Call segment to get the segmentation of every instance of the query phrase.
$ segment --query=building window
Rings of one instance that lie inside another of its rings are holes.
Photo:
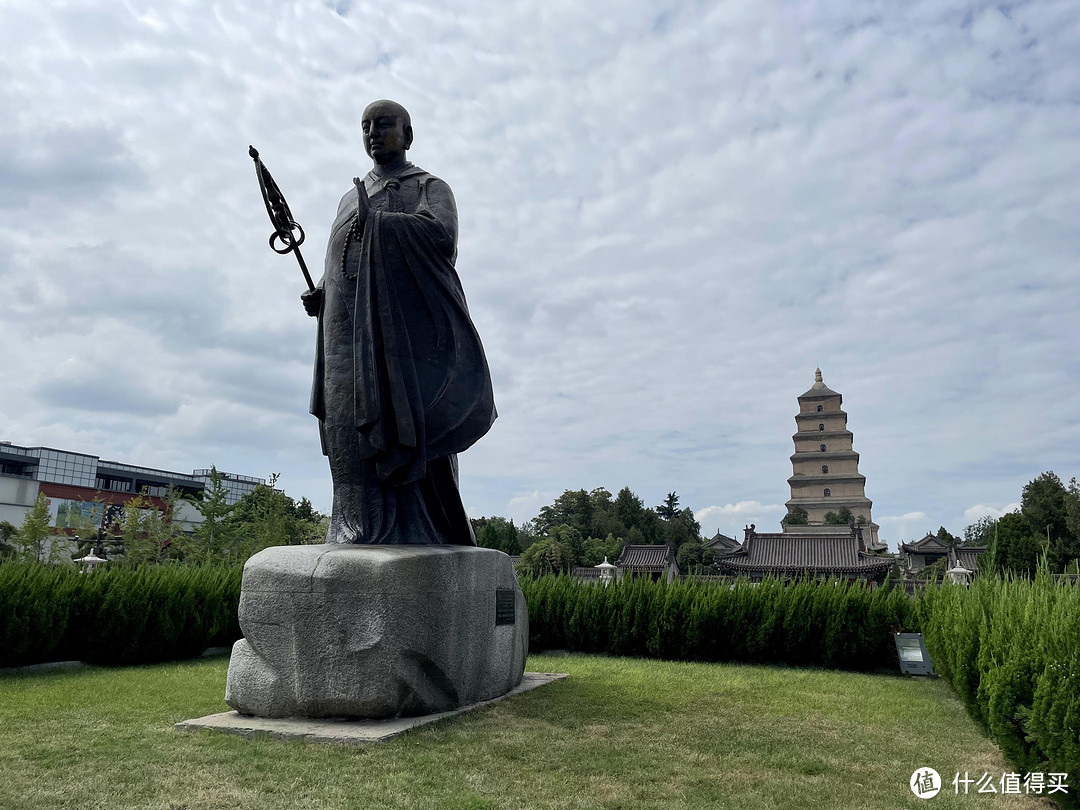
[[[820,446],[820,450],[821,452],[825,452],[826,450],[826,446],[825,444],[821,444]]]
[[[819,423],[818,428],[819,431],[824,431],[825,429],[825,427],[823,423]]]
[[[816,409],[818,413],[823,411],[823,405],[819,404]]]
[[[822,474],[827,474],[829,471],[828,465],[822,465],[821,470]]]
[[[829,488],[825,488],[824,491],[824,497],[831,497],[831,491]]]

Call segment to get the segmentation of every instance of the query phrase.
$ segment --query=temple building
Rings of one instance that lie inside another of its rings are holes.
[[[620,557],[615,563],[617,571],[616,575],[619,579],[641,577],[656,581],[661,580],[671,582],[680,577],[681,573],[676,558],[675,550],[670,545],[633,545],[627,544],[624,548]]]
[[[819,579],[839,579],[866,583],[873,587],[883,582],[893,565],[893,557],[872,553],[866,549],[861,526],[829,526],[829,532],[801,531],[812,527],[798,526],[793,530],[780,533],[759,533],[752,523],[745,528],[745,540],[736,550],[716,557],[715,565],[721,574],[746,577],[752,580],[774,577],[790,579],[806,576]]]
[[[815,381],[811,388],[798,397],[799,411],[796,417],[797,431],[793,436],[795,451],[791,458],[793,473],[788,480],[792,497],[786,502],[788,513],[782,532],[803,535],[828,535],[837,533],[838,525],[826,523],[826,514],[839,513],[847,506],[852,517],[864,530],[866,550],[876,551],[886,547],[878,541],[878,525],[873,522],[871,514],[872,501],[865,496],[865,478],[858,470],[859,454],[853,450],[853,435],[847,428],[847,414],[842,408],[842,395],[826,386],[819,367],[815,372]],[[800,508],[806,512],[806,522],[801,524],[796,516]]]
[[[883,582],[896,562],[877,537],[878,526],[871,519],[871,501],[864,495],[865,478],[858,471],[859,456],[852,448],[852,434],[847,429],[847,415],[841,408],[842,396],[825,385],[821,371],[816,369],[814,385],[798,398],[799,412],[796,416],[795,452],[791,457],[793,473],[788,480],[791,492],[781,533],[760,533],[753,524],[746,527],[742,544],[719,534],[704,545],[716,549],[714,564],[721,575],[746,577],[756,581],[770,576],[789,580],[808,576],[818,579],[843,579],[875,587]]]
[[[926,569],[943,558],[947,558],[946,566],[949,571],[964,570],[970,577],[979,573],[979,557],[989,550],[984,546],[962,546],[942,540],[932,533],[929,533],[920,540],[913,543],[901,543],[899,547],[899,558],[906,580],[915,580],[925,575]]]

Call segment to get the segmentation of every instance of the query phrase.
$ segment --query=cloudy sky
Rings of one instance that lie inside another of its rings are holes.
[[[293,258],[275,255],[247,147],[256,144],[307,232],[306,258],[318,269],[338,198],[370,164],[360,143],[359,113],[373,98],[390,97],[410,108],[417,137],[410,158],[452,185],[460,210],[459,272],[491,364],[500,417],[487,437],[461,457],[463,496],[471,513],[527,519],[564,489],[629,486],[653,506],[671,489],[699,515],[705,532],[737,533],[747,521],[777,531],[788,491],[796,402],[820,364],[828,384],[842,393],[882,537],[894,544],[945,525],[955,533],[980,516],[1014,508],[1023,484],[1044,470],[1080,476],[1080,9],[1074,0],[1005,4],[947,2],[659,2],[655,0],[538,0],[475,2],[72,2],[6,1],[0,14],[0,440],[81,451],[124,462],[184,471],[207,466],[264,477],[277,471],[287,492],[329,509],[331,485],[307,403],[316,328],[298,302],[304,284]]]

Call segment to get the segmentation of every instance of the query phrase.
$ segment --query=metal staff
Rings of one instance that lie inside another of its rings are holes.
[[[315,287],[299,248],[306,238],[302,228],[293,218],[290,210],[279,188],[260,158],[259,153],[253,146],[249,146],[249,155],[254,160],[256,171],[267,212],[271,222],[275,229],[268,240],[271,249],[282,255],[292,252],[296,257],[309,289],[314,292]],[[274,243],[280,241],[280,246]]]

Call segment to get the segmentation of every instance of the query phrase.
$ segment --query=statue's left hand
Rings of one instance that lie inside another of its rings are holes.
[[[370,206],[366,188],[362,179],[354,176],[353,181],[357,189],[358,203],[358,218],[360,223],[365,222],[370,210]]]
[[[306,312],[309,316],[318,317],[323,297],[323,291],[321,286],[311,290],[307,290],[300,296]]]

